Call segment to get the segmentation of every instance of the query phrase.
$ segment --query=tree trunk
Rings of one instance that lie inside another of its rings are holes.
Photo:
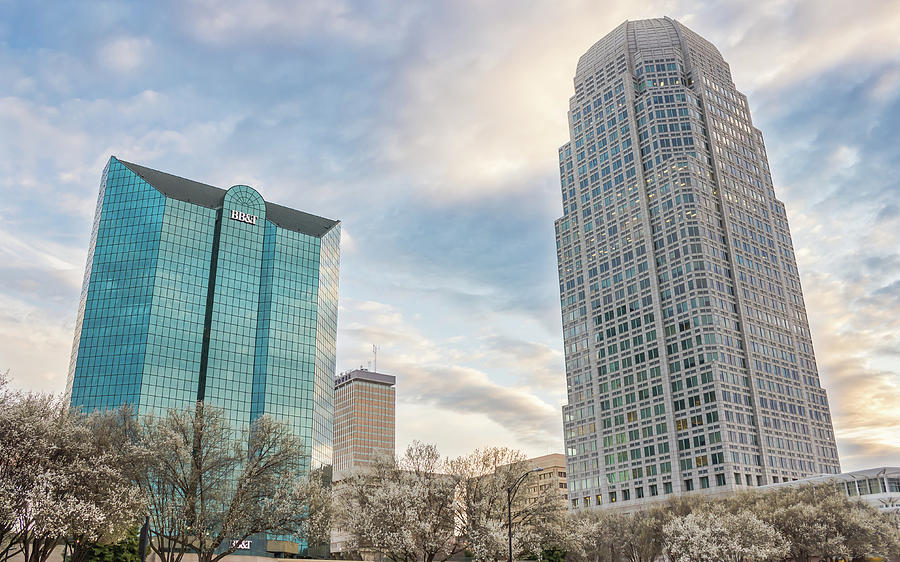
[[[84,562],[89,559],[92,551],[92,545],[85,545],[72,545],[72,552],[68,559],[69,562]]]
[[[150,545],[150,550],[156,554],[163,562],[180,562],[184,554],[184,547],[179,545],[178,546],[178,550],[176,552],[176,544],[174,540],[157,536],[158,539],[156,547],[151,538]]]
[[[29,557],[27,558],[27,562],[46,562],[56,545],[56,541],[48,539],[37,539],[32,542],[32,550]]]
[[[216,548],[217,550],[222,543],[220,540],[216,545],[210,548],[207,554],[204,554],[205,558],[201,558],[198,554],[198,562],[217,562],[237,551],[234,547],[229,548],[217,555],[215,554]],[[247,537],[242,538],[244,539],[238,539],[238,542],[246,539]]]
[[[20,533],[12,533],[12,531],[0,534],[0,546],[6,542],[6,547],[0,547],[0,560],[7,560],[22,552],[22,547],[18,540],[20,537]]]

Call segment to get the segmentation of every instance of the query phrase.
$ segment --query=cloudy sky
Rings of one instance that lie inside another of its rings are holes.
[[[577,57],[624,19],[673,16],[715,43],[730,63],[738,88],[748,94],[755,123],[764,132],[777,193],[787,203],[823,382],[829,391],[843,469],[900,463],[900,13],[894,1],[517,1],[499,2],[187,1],[177,2],[0,2],[0,367],[22,388],[58,392],[64,389],[75,315],[100,173],[110,155],[222,187],[243,183],[257,187],[267,199],[343,221],[338,370],[370,365],[372,344],[379,345],[378,370],[398,375],[398,446],[420,438],[453,456],[490,443],[516,446],[533,455],[562,450],[560,407],[565,395],[553,222],[561,213],[555,150],[567,139],[566,113]]]

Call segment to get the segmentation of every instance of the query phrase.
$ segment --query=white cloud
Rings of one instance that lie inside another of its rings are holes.
[[[400,3],[384,9],[382,14],[375,6],[369,6],[367,14],[361,14],[359,5],[354,6],[342,0],[312,0],[301,2],[279,0],[235,1],[193,0],[178,6],[183,10],[183,23],[187,32],[204,42],[219,44],[241,44],[245,42],[278,42],[290,44],[307,41],[316,36],[333,36],[345,41],[356,43],[370,43],[377,39],[387,39],[391,33],[402,27],[410,11]]]
[[[480,444],[502,444],[484,435],[484,424],[472,424],[472,418],[489,420],[490,427],[502,427],[519,447],[541,451],[548,442],[560,447],[561,435],[561,414],[557,404],[546,402],[542,386],[528,384],[528,374],[516,372],[527,382],[521,385],[499,383],[497,370],[488,374],[493,359],[483,360],[482,342],[470,335],[446,340],[434,341],[422,335],[395,307],[379,302],[359,302],[342,299],[342,328],[340,339],[339,362],[355,367],[358,362],[371,369],[371,344],[378,343],[378,371],[397,375],[398,418],[411,416],[403,411],[409,406],[440,412],[443,427],[453,426],[458,439],[464,437]],[[507,362],[502,370],[518,371],[536,355],[541,363],[548,352],[544,346],[523,341],[505,342],[494,340],[487,340],[487,346],[497,353],[496,359],[502,362],[503,353],[513,356],[525,350],[516,361]],[[418,437],[413,427],[404,432],[412,438],[427,440],[427,436]],[[471,426],[473,433],[459,435],[460,431]],[[530,365],[540,370],[544,365]],[[497,350],[502,347],[507,348],[502,353]]]
[[[831,157],[832,165],[836,168],[840,169],[851,168],[861,161],[858,148],[845,145],[841,145],[832,153]]]
[[[127,73],[138,69],[143,65],[152,46],[152,42],[148,38],[132,37],[120,37],[106,43],[99,48],[98,55],[101,63],[115,72]]]
[[[823,386],[828,390],[835,431],[845,470],[866,468],[866,455],[843,454],[854,446],[900,453],[897,437],[900,426],[900,372],[896,368],[895,358],[890,361],[891,370],[880,369],[877,364],[881,348],[900,349],[900,339],[896,336],[900,328],[900,307],[896,297],[878,297],[866,283],[847,283],[827,274],[809,272],[805,285],[806,301]]]
[[[442,455],[449,457],[461,456],[470,453],[475,449],[493,446],[506,446],[523,450],[530,456],[534,456],[561,451],[560,438],[555,436],[543,442],[523,442],[513,429],[497,423],[482,413],[472,411],[465,414],[427,404],[416,404],[402,403],[397,410],[397,453],[402,452],[414,440],[436,444]],[[403,388],[399,385],[397,393],[403,393]]]
[[[71,315],[59,316],[41,306],[27,304],[22,301],[0,294],[0,370],[9,371],[13,383],[18,387],[36,391],[61,392],[65,386],[70,353],[74,332],[74,308]]]
[[[489,335],[480,340],[479,358],[484,364],[496,369],[510,370],[516,374],[516,378],[523,387],[545,396],[563,400],[566,391],[564,355],[561,348],[551,347],[543,342],[532,342],[505,335]]]
[[[436,8],[416,21],[421,32],[410,32],[409,47],[391,96],[398,100],[391,120],[381,130],[381,157],[402,173],[414,178],[419,191],[435,201],[472,201],[499,194],[512,197],[533,191],[535,181],[555,181],[556,150],[567,138],[566,115],[576,60],[595,41],[624,20],[672,15],[715,42],[732,66],[739,89],[749,92],[764,88],[781,89],[800,85],[820,71],[860,60],[886,60],[900,49],[900,12],[888,1],[866,1],[862,6],[814,0],[790,3],[752,0],[712,6],[701,12],[688,2],[649,2],[637,7],[620,3],[572,2],[563,9],[552,3],[519,5],[511,18],[507,6],[482,2],[456,3],[452,9]],[[886,78],[879,90],[892,88],[891,81]]]
[[[858,2],[807,0],[788,2],[777,0],[762,1],[747,0],[720,4],[682,19],[684,23],[716,44],[730,64],[739,88],[751,92],[759,88],[785,89],[797,85],[801,87],[812,77],[824,71],[860,60],[887,60],[900,50],[900,15],[894,3],[888,0],[862,0]]]
[[[411,45],[391,95],[404,101],[393,106],[396,110],[382,132],[382,156],[399,171],[414,178],[419,190],[435,201],[475,200],[499,194],[514,196],[532,191],[537,178],[554,180],[557,163],[556,150],[567,138],[566,114],[577,57],[599,38],[597,30],[617,26],[629,13],[624,7],[606,4],[595,9],[579,3],[562,10],[550,3],[518,5],[513,19],[506,5],[480,2],[469,2],[433,11],[410,38]],[[651,12],[649,4],[641,10]]]
[[[887,102],[896,97],[900,92],[900,66],[894,66],[882,75],[872,87],[870,93],[870,98],[877,102]]]

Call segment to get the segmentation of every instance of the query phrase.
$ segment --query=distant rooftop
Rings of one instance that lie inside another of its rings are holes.
[[[885,478],[900,478],[900,467],[876,467],[874,468],[866,469],[836,474],[823,474],[815,475],[792,481],[769,484],[765,487],[773,487],[800,484],[814,484],[832,482],[838,481],[843,482],[850,482],[862,479]]]
[[[884,512],[900,512],[900,467],[889,467],[878,467],[836,474],[822,474],[791,481],[768,484],[759,489],[764,490],[773,490],[785,487],[826,484],[839,484],[841,488],[848,497],[863,501]]]
[[[125,166],[167,197],[212,209],[222,209],[226,190],[156,170],[118,159]],[[317,237],[321,237],[335,226],[340,221],[325,218],[266,201],[266,219],[283,228]]]
[[[345,385],[354,380],[359,380],[381,384],[388,386],[392,386],[396,384],[396,376],[389,375],[363,369],[358,369],[338,375],[335,379],[335,388]]]
[[[545,469],[555,467],[566,467],[566,458],[564,454],[560,453],[551,453],[542,456],[526,459],[524,462],[529,466],[540,467]]]

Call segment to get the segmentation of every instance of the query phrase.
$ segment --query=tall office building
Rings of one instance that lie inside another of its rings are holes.
[[[189,408],[197,399],[224,409],[234,430],[246,432],[255,418],[265,413],[286,424],[305,442],[307,467],[331,463],[340,223],[267,202],[249,186],[235,185],[227,191],[112,158],[102,175],[75,333],[67,389],[71,404],[89,410],[131,404],[137,412],[162,414],[172,408]]]
[[[339,479],[356,469],[370,464],[377,455],[395,455],[395,407],[396,397],[395,390],[396,378],[390,375],[359,369],[341,375],[334,380],[334,478]]]
[[[718,493],[840,470],[825,390],[820,385],[784,204],[775,197],[761,132],[753,126],[746,97],[735,88],[728,65],[712,43],[670,18],[625,22],[589,49],[578,61],[569,113],[570,140],[558,150],[564,214],[556,223],[568,399],[563,409],[570,509],[600,505],[637,506],[687,492]]]

